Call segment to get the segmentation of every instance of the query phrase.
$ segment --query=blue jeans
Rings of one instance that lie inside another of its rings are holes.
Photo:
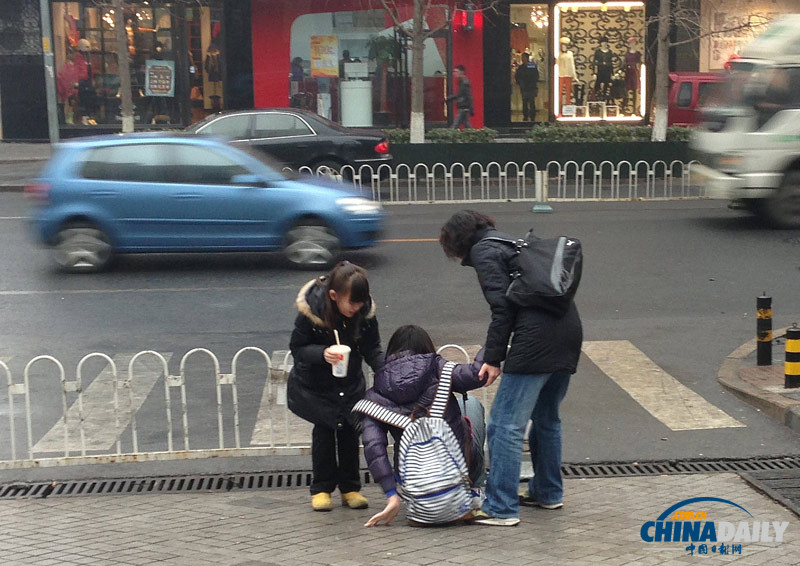
[[[571,375],[566,372],[558,372],[550,374],[521,374],[503,373],[490,415],[488,430],[490,468],[483,511],[492,516],[504,518],[519,517],[518,489],[519,485],[523,437],[528,420],[532,420],[535,449],[531,451],[535,474],[530,485],[532,498],[543,503],[561,502],[563,495],[563,483],[561,475],[562,441],[559,408],[568,388]]]
[[[472,427],[472,445],[478,455],[477,462],[470,462],[472,469],[476,470],[475,474],[470,474],[473,486],[478,487],[484,487],[486,480],[486,470],[484,456],[484,447],[486,436],[485,409],[480,401],[475,397],[470,395],[467,399],[466,407],[462,396],[458,395],[458,401],[459,407],[463,415],[470,419]]]

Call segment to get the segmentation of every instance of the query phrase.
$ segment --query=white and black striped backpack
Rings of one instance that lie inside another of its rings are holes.
[[[426,415],[415,419],[392,411],[368,400],[360,400],[352,409],[392,426],[403,429],[399,447],[399,479],[398,492],[406,505],[406,513],[409,520],[426,524],[439,524],[452,522],[464,517],[472,509],[472,497],[467,464],[457,438],[444,417],[451,390],[451,376],[455,363],[447,362],[442,370],[434,401]]]

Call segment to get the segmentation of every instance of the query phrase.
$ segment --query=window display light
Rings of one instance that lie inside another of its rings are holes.
[[[546,11],[540,8],[532,8],[530,15],[530,19],[533,25],[537,27],[538,29],[542,29],[549,26],[549,17]]]
[[[596,98],[582,97],[580,83],[588,86],[586,75],[583,81],[578,81],[579,85],[571,96],[567,96],[563,102],[560,81],[553,81],[553,112],[557,121],[570,122],[592,121],[631,122],[641,121],[646,111],[646,66],[642,63],[639,79],[640,90],[638,108],[629,106],[630,115],[624,115],[614,99],[598,101],[596,92],[588,91]],[[605,2],[599,1],[558,2],[553,13],[553,23],[555,31],[553,35],[553,52],[557,54],[561,52],[562,38],[562,23],[565,18],[574,18],[573,14],[581,10],[596,10],[607,14],[609,10],[623,10],[627,17],[638,17],[630,15],[631,9],[644,9],[644,1],[611,0]],[[553,65],[553,77],[560,77],[558,56]],[[596,109],[591,113],[586,110],[587,100],[591,100],[600,111]],[[581,46],[576,46],[576,58]],[[578,98],[586,98],[579,103]],[[644,29],[644,20],[642,20],[642,29]],[[574,105],[571,98],[575,99]],[[568,112],[564,111],[569,106]]]

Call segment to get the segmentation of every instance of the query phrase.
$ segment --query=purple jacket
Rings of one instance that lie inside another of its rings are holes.
[[[401,357],[389,356],[383,367],[375,375],[374,386],[366,392],[365,398],[396,412],[409,416],[416,407],[430,407],[433,401],[441,372],[446,360],[438,354],[422,354]],[[370,472],[386,493],[397,489],[394,471],[398,466],[396,449],[394,466],[390,465],[387,449],[387,432],[391,433],[397,447],[402,431],[362,414],[362,438],[365,456]],[[480,462],[469,435],[469,426],[463,418],[455,397],[452,392],[445,413],[445,418],[462,447],[468,447],[473,453],[464,455],[471,468]],[[472,364],[460,364],[455,367],[452,376],[452,391],[461,393],[482,387],[483,383],[477,376],[483,362],[483,349]],[[470,468],[470,477],[476,476]]]

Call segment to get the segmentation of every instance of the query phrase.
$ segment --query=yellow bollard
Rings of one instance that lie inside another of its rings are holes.
[[[788,329],[786,335],[785,358],[785,388],[796,388],[800,387],[800,329],[795,322],[793,327]]]

